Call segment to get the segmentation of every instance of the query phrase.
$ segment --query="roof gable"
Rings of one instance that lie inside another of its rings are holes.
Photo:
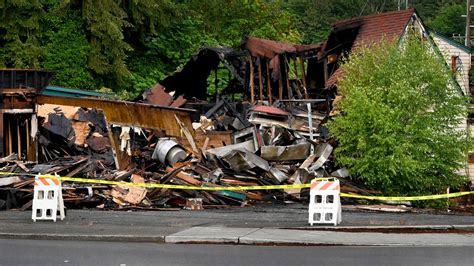
[[[377,14],[355,18],[336,22],[332,27],[336,31],[351,27],[360,27],[356,38],[352,48],[362,45],[378,42],[383,39],[390,40],[397,40],[402,36],[407,25],[415,12],[414,8],[406,10]]]
[[[377,43],[383,40],[394,41],[399,41],[404,34],[406,28],[410,21],[416,14],[415,9],[407,9],[405,10],[376,14],[360,17],[339,21],[333,24],[333,30],[331,35],[336,34],[345,30],[353,28],[358,28],[357,34],[349,50],[352,51],[358,47],[375,43]],[[337,83],[337,79],[341,77],[343,73],[341,69],[337,68],[335,72],[330,76],[325,85],[329,87]]]

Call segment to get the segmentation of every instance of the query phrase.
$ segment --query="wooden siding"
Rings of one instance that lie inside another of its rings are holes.
[[[443,56],[447,65],[451,68],[452,60],[452,56],[458,56],[461,62],[461,67],[457,70],[456,75],[456,79],[458,83],[463,91],[465,95],[470,95],[469,86],[469,73],[471,66],[471,57],[470,53],[440,37],[435,34],[430,35]],[[466,169],[458,172],[462,174],[467,174],[471,182],[471,186],[474,186],[474,163],[468,162]],[[473,134],[472,130],[468,124],[466,119],[458,126],[458,130],[469,130],[471,135]]]
[[[451,61],[452,56],[458,56],[461,61],[461,68],[456,74],[456,78],[463,91],[467,95],[469,95],[469,72],[471,65],[471,57],[469,53],[462,49],[433,34],[432,37],[435,43],[438,47],[440,51],[445,59],[447,65],[451,68]]]

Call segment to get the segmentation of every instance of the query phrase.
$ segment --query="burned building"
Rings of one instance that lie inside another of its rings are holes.
[[[1,99],[0,116],[0,150],[2,157],[12,154],[16,154],[18,160],[24,160],[35,161],[37,158],[36,141],[37,125],[37,120],[35,107],[36,97],[43,88],[48,85],[54,73],[48,71],[38,70],[10,69],[0,69],[0,95]]]
[[[344,75],[339,67],[343,58],[361,46],[383,40],[401,40],[407,32],[413,30],[429,41],[456,74],[456,83],[463,92],[468,92],[467,72],[470,68],[470,52],[463,47],[426,28],[415,11],[411,9],[357,18],[336,22],[327,40],[322,44],[303,45],[280,42],[252,37],[244,38],[240,47],[201,48],[182,68],[161,81],[132,102],[107,99],[84,94],[74,97],[75,92],[59,93],[53,90],[43,94],[38,93],[49,81],[51,73],[43,71],[25,71],[19,74],[12,70],[4,70],[1,77],[2,111],[3,156],[19,154],[1,161],[4,170],[20,174],[38,172],[116,181],[210,187],[217,186],[247,186],[293,184],[308,184],[312,178],[330,176],[344,178],[349,176],[347,169],[338,169],[333,160],[332,152],[336,143],[330,140],[324,123],[338,112],[331,106],[343,96],[338,95],[337,80]],[[269,191],[204,191],[116,186],[100,186],[70,183],[64,200],[69,204],[105,208],[143,208],[176,207],[203,208],[198,203],[210,207],[222,207],[226,205],[244,206],[259,201],[305,201],[309,190],[300,188]],[[13,178],[5,181],[10,187],[6,205],[27,208],[32,180]],[[359,187],[349,179],[344,179],[341,190],[347,193],[370,194],[377,193]],[[19,164],[18,159],[37,160],[39,151],[43,157],[43,164]],[[35,122],[38,114],[52,119]],[[0,209],[3,198],[0,192]]]

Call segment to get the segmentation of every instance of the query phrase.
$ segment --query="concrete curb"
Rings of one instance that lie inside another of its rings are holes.
[[[148,242],[178,244],[232,244],[255,245],[336,245],[359,246],[419,246],[423,245],[436,246],[456,246],[463,245],[474,246],[474,234],[450,233],[381,233],[376,230],[404,229],[437,230],[459,229],[464,230],[474,230],[474,225],[420,225],[416,226],[321,226],[288,228],[247,228],[225,227],[195,227],[184,229],[179,232],[159,235],[143,235],[124,234],[114,235],[110,234],[50,233],[40,233],[0,232],[0,238],[5,239],[63,240],[94,241]],[[423,235],[432,235],[436,238],[446,238],[447,241],[435,241],[428,237],[428,242],[421,243],[416,239]],[[400,241],[392,243],[387,235],[400,239]],[[364,232],[344,232],[344,230],[369,230]],[[378,242],[370,238],[379,236]],[[366,241],[359,241],[361,236],[365,237]],[[472,244],[465,241],[468,236]],[[333,236],[340,237],[335,240]]]
[[[283,227],[278,229],[283,229],[306,230],[329,230],[333,231],[344,230],[355,230],[359,229],[364,230],[369,230],[392,229],[419,229],[436,230],[459,229],[464,229],[468,230],[470,229],[474,230],[474,224],[472,225],[411,225],[405,226],[401,225],[387,226],[313,226],[291,227]]]
[[[346,232],[324,231],[285,230],[281,230],[268,228],[263,228],[238,239],[240,244],[257,245],[324,245],[357,246],[474,246],[474,235],[468,234],[453,234],[449,233],[443,234],[435,234],[423,233],[411,234],[389,233],[368,233]]]
[[[157,236],[149,235],[151,236],[135,235],[94,235],[72,234],[52,234],[30,233],[0,233],[0,238],[5,239],[21,239],[44,240],[57,240],[80,241],[101,241],[105,242],[110,241],[133,242],[146,242],[165,243],[165,236]]]

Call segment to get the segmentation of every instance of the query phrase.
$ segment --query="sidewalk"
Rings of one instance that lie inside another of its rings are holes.
[[[237,228],[215,227],[194,227],[165,237],[165,243],[210,243],[221,244],[226,243],[256,245],[337,245],[360,246],[474,246],[474,234],[429,233],[415,234],[358,233],[327,231],[316,231],[285,229],[263,228]]]
[[[386,213],[343,211],[342,222],[338,227],[329,226],[316,226],[310,227],[307,223],[307,210],[305,205],[290,205],[214,210],[190,211],[185,210],[175,211],[132,211],[69,210],[65,220],[56,222],[40,221],[34,223],[31,219],[31,211],[0,211],[0,238],[54,239],[115,241],[129,241],[179,243],[188,243],[192,242],[256,244],[309,245],[457,245],[474,245],[474,220],[474,216],[420,213]],[[380,228],[455,229],[464,229],[463,234],[442,233],[430,234],[390,234],[369,232]],[[349,229],[365,231],[357,233],[340,231]],[[323,231],[327,229],[339,231]]]

